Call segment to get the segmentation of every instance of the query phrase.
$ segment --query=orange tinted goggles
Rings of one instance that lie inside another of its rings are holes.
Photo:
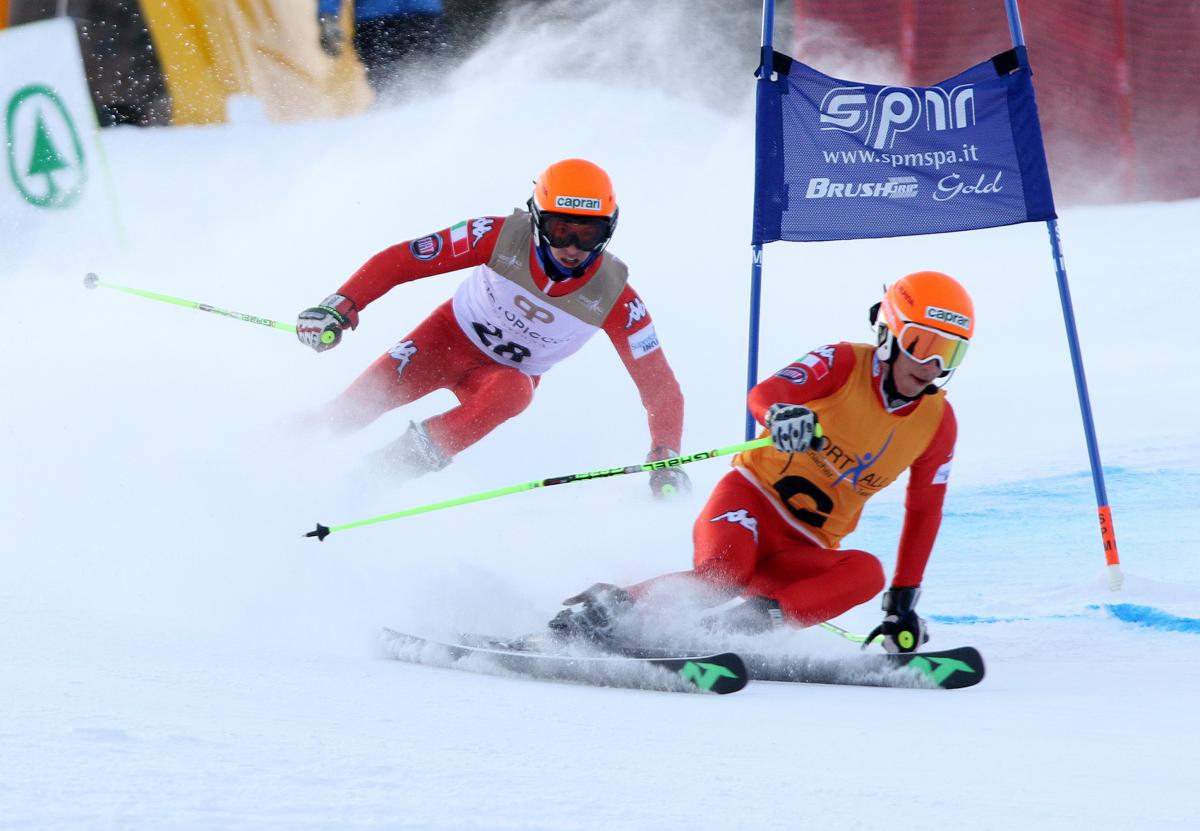
[[[902,329],[898,339],[900,346],[904,353],[917,362],[923,364],[937,360],[944,371],[953,370],[959,366],[966,354],[968,343],[966,339],[939,331],[916,323],[906,323]]]
[[[543,213],[540,218],[540,229],[552,248],[565,248],[572,245],[584,251],[593,251],[610,237],[612,230],[612,220],[606,217],[589,217]]]

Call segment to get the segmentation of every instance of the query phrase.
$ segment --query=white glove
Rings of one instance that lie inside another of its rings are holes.
[[[355,329],[358,322],[358,313],[353,301],[339,294],[334,294],[326,298],[320,305],[306,309],[299,314],[296,327],[296,333],[300,342],[319,352],[332,348],[339,343],[344,329]]]
[[[765,423],[770,430],[774,447],[781,452],[789,454],[803,452],[815,445],[819,448],[823,445],[816,413],[806,407],[794,404],[776,403],[767,409]]]

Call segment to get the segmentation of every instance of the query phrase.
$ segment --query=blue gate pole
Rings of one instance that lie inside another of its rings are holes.
[[[1075,380],[1082,418],[1098,510],[1101,534],[1108,572],[1110,590],[1116,591],[1121,589],[1123,581],[1115,535],[1094,425],[1091,406],[1073,309],[1057,220],[1049,219],[1047,224]],[[1014,46],[1026,46],[1016,0],[1005,0],[1009,26]]]
[[[763,248],[761,243],[756,242],[752,244],[752,256],[750,294],[748,357],[747,378],[747,392],[756,385],[758,378],[759,327],[760,321]],[[774,0],[764,0],[762,27],[762,39],[760,65],[757,78],[769,77],[773,66],[773,46]],[[745,418],[745,440],[753,439],[757,431],[757,423],[747,407]],[[756,111],[756,131],[758,122]]]

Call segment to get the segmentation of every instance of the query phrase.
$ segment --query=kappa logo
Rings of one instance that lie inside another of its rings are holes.
[[[851,134],[865,133],[863,142],[875,149],[891,149],[898,134],[911,130],[924,120],[926,130],[932,132],[967,128],[976,125],[974,85],[967,84],[948,91],[938,87],[921,88],[899,87],[882,87],[870,94],[865,86],[840,87],[830,90],[822,100],[819,119],[822,130],[836,130]]]
[[[23,199],[34,207],[50,209],[65,209],[75,204],[82,194],[87,181],[88,167],[80,134],[66,106],[52,88],[38,84],[23,87],[13,94],[6,107],[4,140],[9,176]]]
[[[751,532],[756,544],[758,541],[758,525],[757,520],[744,509],[734,510],[710,519],[710,522],[726,521],[740,525]]]
[[[828,376],[833,364],[835,352],[833,346],[826,346],[812,351],[794,363],[799,364],[806,368],[817,380],[821,380]],[[798,384],[804,381],[797,381]]]
[[[475,247],[483,237],[491,231],[494,223],[493,218],[479,218],[473,220],[471,224],[472,242],[472,247]]]
[[[646,317],[648,312],[644,304],[640,298],[636,298],[625,305],[628,312],[628,319],[625,328],[628,329]]]
[[[398,362],[396,368],[397,375],[401,376],[413,357],[418,351],[413,340],[406,340],[398,343],[387,352],[392,358]]]

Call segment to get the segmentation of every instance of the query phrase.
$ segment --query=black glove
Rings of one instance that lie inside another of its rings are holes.
[[[774,447],[784,453],[801,453],[815,446],[819,451],[824,445],[824,441],[821,437],[817,414],[808,408],[801,405],[780,403],[771,405],[766,413],[765,422],[770,431]]]
[[[883,594],[882,607],[886,614],[883,622],[868,634],[863,644],[864,649],[879,636],[883,637],[882,646],[889,653],[912,652],[929,640],[924,621],[914,611],[920,592],[920,587],[893,587]]]
[[[627,591],[613,584],[597,583],[586,590],[563,601],[568,608],[559,612],[548,624],[553,635],[562,640],[583,639],[599,643],[605,643],[610,640],[616,619],[628,611],[634,601]]]
[[[678,465],[657,468],[651,472],[649,483],[654,496],[660,498],[667,498],[683,492],[691,492],[691,482],[684,470]],[[646,462],[656,462],[678,457],[678,451],[665,447],[660,446],[653,449],[647,456]]]
[[[318,352],[333,348],[340,342],[342,331],[346,328],[355,329],[358,322],[358,313],[353,301],[339,294],[334,294],[326,298],[320,305],[306,309],[300,313],[297,320],[296,331],[298,339]]]
[[[342,54],[343,35],[339,15],[319,15],[318,20],[320,48],[332,58],[338,58]]]

